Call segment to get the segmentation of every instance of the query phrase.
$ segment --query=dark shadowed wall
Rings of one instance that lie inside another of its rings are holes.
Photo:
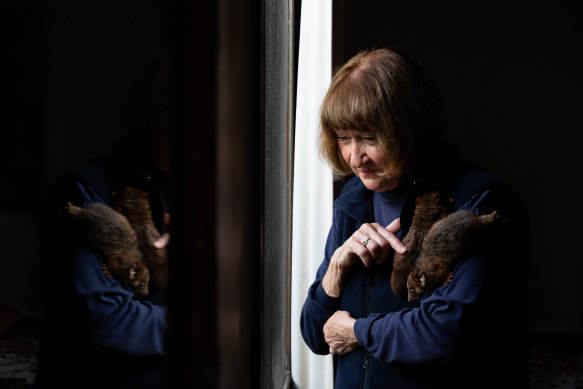
[[[114,142],[126,133],[124,122],[124,103],[134,82],[147,63],[167,49],[167,37],[168,7],[163,0],[133,1],[117,1],[113,0],[80,2],[72,0],[1,0],[0,14],[14,24],[8,39],[4,34],[2,54],[8,53],[8,62],[14,64],[15,74],[4,77],[13,89],[8,97],[15,117],[21,115],[23,102],[37,109],[41,114],[39,135],[34,137],[35,167],[40,165],[37,192],[29,195],[36,204],[24,210],[14,207],[0,211],[0,244],[3,249],[0,264],[0,304],[14,305],[26,316],[42,316],[38,282],[39,219],[38,206],[48,186],[68,169],[85,160],[108,153]],[[2,129],[3,139],[2,160],[17,164],[20,158],[8,158],[10,153],[18,155],[5,147],[7,143],[16,144],[20,136],[4,125]]]
[[[523,196],[530,211],[532,222],[532,246],[531,295],[528,314],[529,330],[569,332],[583,332],[583,283],[579,282],[583,271],[583,256],[580,246],[583,192],[581,140],[582,122],[580,113],[583,106],[582,90],[583,44],[581,4],[575,2],[543,1],[522,3],[494,1],[485,3],[416,1],[407,2],[362,0],[344,0],[344,58],[348,58],[361,49],[373,46],[398,45],[422,61],[434,76],[442,94],[448,121],[446,137],[461,148],[462,156],[492,170],[514,186]],[[508,303],[512,304],[513,296],[508,296]],[[504,264],[500,264],[500,271],[504,271]]]

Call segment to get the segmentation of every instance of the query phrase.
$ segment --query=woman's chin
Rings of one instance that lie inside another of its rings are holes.
[[[365,187],[370,190],[380,192],[391,190],[398,188],[399,184],[399,180],[390,179],[383,177],[375,176],[377,177],[365,177],[359,176]]]

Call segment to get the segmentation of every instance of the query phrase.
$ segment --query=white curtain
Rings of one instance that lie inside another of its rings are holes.
[[[294,162],[292,262],[291,325],[291,353],[292,377],[295,387],[302,389],[325,389],[333,387],[332,357],[314,355],[304,343],[299,330],[299,319],[302,306],[317,269],[323,258],[325,242],[332,218],[333,187],[330,169],[318,155],[317,137],[319,122],[319,109],[331,78],[331,54],[332,0],[303,0],[302,3],[298,65]]]

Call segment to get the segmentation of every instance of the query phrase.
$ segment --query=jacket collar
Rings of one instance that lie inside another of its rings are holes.
[[[340,209],[350,217],[356,220],[360,224],[374,220],[373,197],[374,192],[366,188],[359,177],[353,176],[345,185],[340,196],[333,202],[333,206]]]

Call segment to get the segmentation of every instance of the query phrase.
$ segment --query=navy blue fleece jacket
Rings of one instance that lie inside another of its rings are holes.
[[[513,190],[488,172],[473,165],[461,162],[451,165],[446,175],[438,177],[420,177],[409,182],[410,187],[401,213],[402,237],[409,228],[416,194],[437,185],[447,189],[454,199],[454,210],[467,209],[481,215],[498,209],[502,219],[487,243],[455,267],[453,281],[422,299],[419,305],[411,305],[394,294],[390,286],[391,262],[368,269],[359,261],[352,270],[339,298],[327,296],[321,285],[334,251],[364,223],[374,222],[373,196],[356,177],[349,181],[334,204],[333,221],[326,244],[324,260],[318,270],[303,307],[300,326],[306,344],[317,354],[327,354],[329,349],[324,339],[323,326],[331,315],[338,310],[348,311],[356,320],[354,327],[355,335],[362,346],[347,355],[336,357],[335,388],[464,388],[493,387],[504,382],[511,387],[527,387],[527,379],[524,317],[527,293],[528,255],[529,248],[528,215],[520,198]]]

